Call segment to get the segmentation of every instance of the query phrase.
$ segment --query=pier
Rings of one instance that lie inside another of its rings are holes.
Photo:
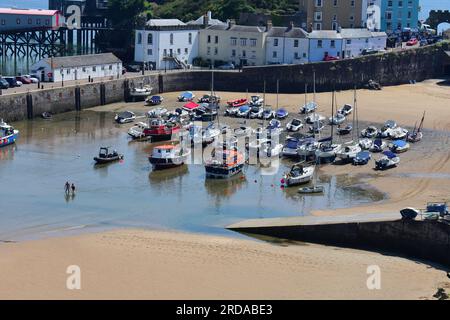
[[[450,266],[450,224],[444,222],[415,220],[405,220],[401,219],[400,213],[381,213],[377,214],[364,214],[340,216],[317,216],[285,218],[259,219],[247,220],[230,225],[227,229],[257,237],[262,236],[343,247],[376,251],[388,254],[392,253],[430,261],[448,266]]]

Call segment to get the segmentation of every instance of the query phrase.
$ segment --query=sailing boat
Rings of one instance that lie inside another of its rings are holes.
[[[407,135],[407,141],[414,143],[417,142],[421,141],[423,138],[423,132],[422,134],[423,125],[425,117],[425,112],[424,110],[423,116],[420,123],[418,129],[415,124],[415,126],[413,132]]]
[[[353,160],[357,155],[358,153],[362,151],[359,141],[355,142],[353,138],[355,134],[358,135],[359,129],[358,127],[354,134],[352,131],[352,140],[343,145],[339,151],[337,152],[336,157],[340,159],[345,162],[349,162]],[[354,88],[354,101],[353,124],[354,127],[357,122],[358,112],[357,106],[356,89],[357,88]]]
[[[334,126],[331,126],[331,135],[329,138],[323,139],[318,148],[315,152],[317,163],[324,163],[331,162],[335,159],[336,155],[336,153],[341,147],[341,145],[337,144],[333,144],[333,142]],[[332,96],[332,107],[331,114],[334,114],[335,95],[335,91],[333,91]]]
[[[315,94],[315,71],[313,74],[313,101],[306,101],[309,99],[307,98],[308,94],[307,90],[308,88],[307,84],[305,84],[305,101],[304,105],[300,108],[300,113],[302,114],[306,114],[310,113],[315,112],[318,107],[318,106],[315,99],[316,95]]]

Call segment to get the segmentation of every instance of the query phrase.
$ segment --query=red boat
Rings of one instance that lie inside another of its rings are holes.
[[[144,136],[150,136],[152,142],[157,141],[164,141],[171,140],[173,134],[177,134],[180,130],[180,126],[171,122],[167,122],[162,119],[154,119],[150,121],[148,128],[144,129]]]
[[[247,104],[247,100],[246,98],[242,98],[242,99],[231,100],[226,103],[231,107],[240,107],[246,104]]]

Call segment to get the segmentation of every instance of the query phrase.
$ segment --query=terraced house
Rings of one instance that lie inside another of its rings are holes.
[[[213,25],[199,31],[199,56],[212,63],[231,62],[236,66],[240,65],[243,66],[247,65],[251,66],[262,65],[266,64],[265,45],[267,30],[269,27],[236,25],[235,20],[230,20],[227,25]]]

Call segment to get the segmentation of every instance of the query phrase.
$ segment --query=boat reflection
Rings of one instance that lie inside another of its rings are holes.
[[[189,173],[188,167],[187,165],[184,165],[180,166],[163,170],[152,170],[149,174],[149,181],[153,184],[161,183],[169,181],[175,178],[184,176]]]
[[[15,144],[11,144],[13,145],[10,145],[0,148],[0,160],[13,160],[15,151],[17,150],[17,145]]]
[[[205,179],[205,188],[208,194],[213,197],[218,201],[229,198],[242,188],[248,184],[245,174],[241,173],[237,175],[228,179]]]

